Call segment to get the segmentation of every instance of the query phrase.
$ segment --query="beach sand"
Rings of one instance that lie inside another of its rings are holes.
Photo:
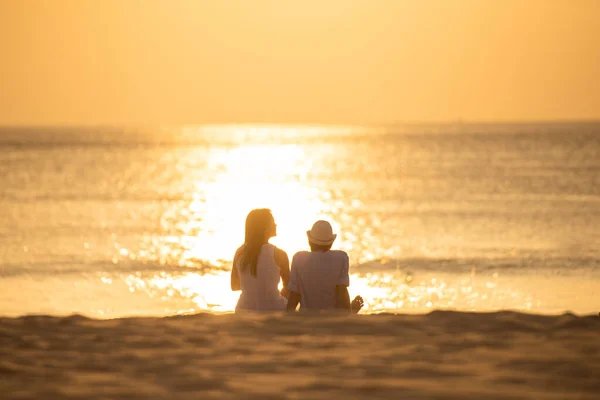
[[[529,315],[514,312],[474,313],[435,311],[426,315],[226,315],[203,314],[162,318],[132,318],[97,320],[76,315],[67,317],[33,316],[0,319],[0,391],[2,399],[89,399],[112,398],[176,399],[238,398],[275,399],[387,398],[404,399],[600,399],[600,317],[566,314],[558,316]]]

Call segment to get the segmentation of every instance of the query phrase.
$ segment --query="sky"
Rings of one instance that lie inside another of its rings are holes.
[[[600,119],[600,1],[594,0],[386,0],[364,1],[333,0],[171,1],[1,0],[0,11],[0,125],[204,124],[208,123],[341,124],[464,121],[519,121]]]

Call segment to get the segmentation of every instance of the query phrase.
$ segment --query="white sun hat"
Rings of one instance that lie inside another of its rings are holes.
[[[320,220],[314,223],[311,230],[307,231],[307,235],[310,242],[317,245],[327,246],[333,243],[337,236],[336,234],[333,234],[332,228],[329,222],[322,220]]]

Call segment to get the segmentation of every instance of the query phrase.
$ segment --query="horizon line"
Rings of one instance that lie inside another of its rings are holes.
[[[352,123],[312,122],[301,123],[295,122],[284,123],[266,122],[214,122],[192,123],[79,123],[31,124],[0,124],[0,129],[29,128],[137,128],[153,127],[154,128],[183,127],[224,127],[228,126],[253,127],[287,127],[291,128],[298,127],[337,127],[341,128],[346,127],[375,127],[379,128],[409,126],[444,126],[477,125],[527,125],[542,124],[549,125],[572,124],[595,124],[600,123],[600,118],[596,119],[542,119],[520,120],[493,120],[489,119],[473,120],[464,119],[429,121],[408,121]]]

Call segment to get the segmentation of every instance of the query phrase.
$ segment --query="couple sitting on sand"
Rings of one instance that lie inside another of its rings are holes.
[[[282,310],[295,311],[299,303],[301,311],[344,310],[356,313],[363,307],[363,299],[358,295],[351,303],[348,292],[349,280],[349,259],[347,253],[337,250],[330,250],[337,235],[333,234],[331,226],[327,221],[317,221],[307,234],[311,252],[302,251],[295,254],[292,260],[291,270],[286,252],[269,243],[270,238],[276,236],[276,225],[270,209],[254,209],[247,215],[245,229],[245,242],[235,253],[231,278],[231,290],[242,290],[235,311],[277,311]],[[281,278],[284,288],[280,292],[278,286]]]

